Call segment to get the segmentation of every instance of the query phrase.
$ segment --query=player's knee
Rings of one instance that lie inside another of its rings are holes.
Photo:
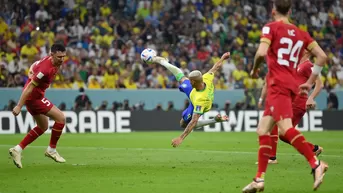
[[[38,123],[37,121],[37,125],[41,130],[46,131],[48,128],[49,127],[48,124],[42,123]]]
[[[57,118],[56,116],[55,122],[63,124],[65,124],[66,120],[66,119],[63,113],[61,113]]]
[[[268,135],[269,133],[270,132],[266,129],[260,128],[258,128],[256,132],[259,136]]]

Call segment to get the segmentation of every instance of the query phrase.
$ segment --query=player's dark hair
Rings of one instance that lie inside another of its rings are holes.
[[[62,44],[56,43],[51,46],[51,51],[52,53],[59,52],[65,52],[66,50],[65,46]]]
[[[274,2],[277,13],[278,12],[283,15],[287,15],[287,14],[290,10],[292,4],[292,0],[275,0]]]

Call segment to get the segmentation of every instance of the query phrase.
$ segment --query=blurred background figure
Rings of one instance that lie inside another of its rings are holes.
[[[73,110],[77,111],[86,108],[86,106],[90,104],[90,100],[88,96],[86,94],[84,88],[81,87],[79,90],[79,95],[76,97]]]

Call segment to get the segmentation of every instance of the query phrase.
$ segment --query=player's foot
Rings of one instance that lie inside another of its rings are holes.
[[[57,151],[49,152],[48,149],[45,153],[45,156],[50,158],[59,163],[65,163],[66,161],[62,156],[61,157]]]
[[[14,148],[10,148],[9,151],[9,153],[13,161],[13,163],[17,166],[15,167],[22,168],[21,157],[21,152],[19,152]]]
[[[313,189],[315,191],[319,188],[323,181],[323,179],[325,175],[325,173],[328,169],[328,164],[326,162],[320,161],[319,166],[318,164],[317,168],[313,169],[312,172],[314,178],[314,182]]]
[[[278,164],[278,163],[277,159],[272,159],[274,160],[270,159],[268,160],[268,164]],[[256,165],[258,165],[258,162],[255,162]]]
[[[262,179],[258,179],[254,178],[253,182],[252,182],[242,189],[242,192],[245,193],[250,193],[263,192],[264,190],[264,180]]]
[[[165,58],[158,56],[154,56],[152,59],[153,63],[157,63],[160,64],[164,61],[168,62],[169,61]]]
[[[319,156],[323,151],[323,148],[317,145],[315,146],[317,147],[316,150],[313,152],[317,155],[315,156]]]
[[[229,119],[227,115],[222,116],[219,114],[215,117],[215,121],[218,122],[227,122]]]

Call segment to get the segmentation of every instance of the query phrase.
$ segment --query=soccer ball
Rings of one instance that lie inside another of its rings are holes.
[[[153,62],[152,63],[152,58],[157,55],[156,51],[152,49],[148,48],[147,48],[143,50],[141,54],[141,60],[147,64],[152,64]]]

